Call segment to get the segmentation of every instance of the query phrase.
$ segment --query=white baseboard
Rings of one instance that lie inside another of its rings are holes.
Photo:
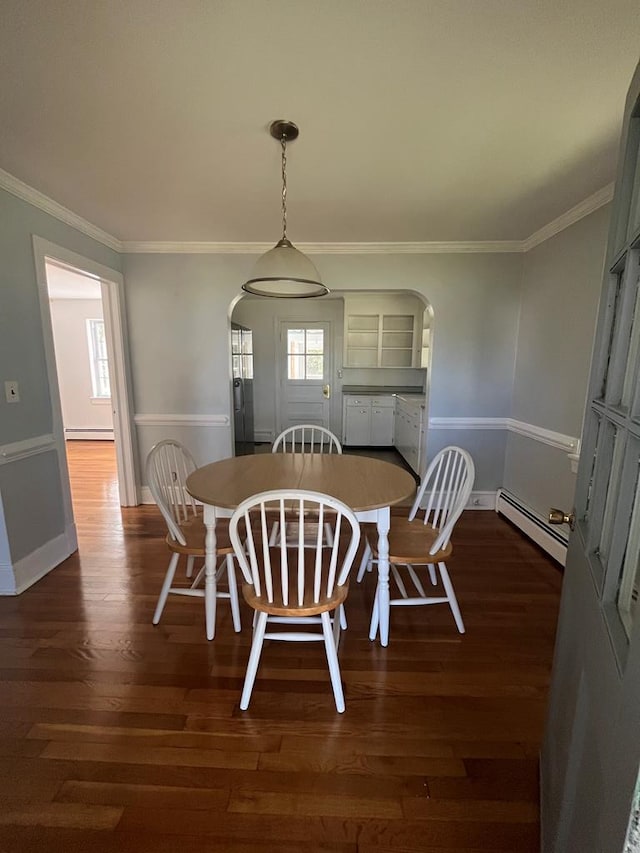
[[[70,525],[66,531],[29,554],[12,565],[5,563],[0,565],[0,596],[17,595],[23,592],[47,574],[77,550],[77,537],[75,525]]]
[[[495,510],[496,500],[496,491],[472,491],[466,506],[465,509],[470,510]]]
[[[508,491],[500,489],[497,494],[495,508],[498,513],[503,515],[519,528],[525,535],[531,539],[564,567],[566,560],[568,534],[556,527],[552,526],[541,516]]]
[[[154,505],[155,501],[152,496],[151,492],[148,486],[144,485],[140,487],[139,493],[140,503],[144,505]]]

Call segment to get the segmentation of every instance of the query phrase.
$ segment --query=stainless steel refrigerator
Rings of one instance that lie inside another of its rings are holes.
[[[253,375],[253,342],[251,329],[232,322],[232,355],[234,427],[235,456],[245,455],[254,453]]]

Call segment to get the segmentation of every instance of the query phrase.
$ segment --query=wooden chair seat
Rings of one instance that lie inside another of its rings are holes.
[[[388,537],[389,543],[389,559],[390,563],[407,564],[423,564],[440,562],[450,557],[453,552],[451,540],[444,547],[431,555],[431,548],[440,534],[440,530],[435,530],[418,519],[411,521],[407,518],[393,517]],[[373,557],[378,559],[377,544],[377,528],[372,524],[373,532],[367,531]]]
[[[186,541],[185,546],[172,537],[170,533],[167,534],[166,542],[171,551],[178,554],[205,557],[205,544],[206,528],[201,517],[197,517],[192,520],[181,523],[180,528]],[[233,554],[233,549],[229,537],[228,526],[228,519],[219,519],[216,523],[216,553],[222,555]]]

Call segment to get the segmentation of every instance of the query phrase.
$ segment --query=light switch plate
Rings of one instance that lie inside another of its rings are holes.
[[[20,401],[19,388],[19,383],[16,381],[5,381],[5,391],[6,401],[9,403],[16,403]]]

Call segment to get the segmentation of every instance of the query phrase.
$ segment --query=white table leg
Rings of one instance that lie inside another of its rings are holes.
[[[390,527],[390,507],[385,507],[377,510],[378,552],[378,576],[377,599],[379,618],[380,643],[384,647],[388,646],[389,628],[390,597],[389,586],[389,551],[388,534]],[[370,641],[375,639],[375,630],[369,634]]]
[[[214,506],[205,504],[203,511],[203,520],[206,528],[205,547],[205,598],[206,632],[208,640],[213,640],[215,635],[216,607],[217,598],[216,567],[217,556],[216,551],[216,512]]]

